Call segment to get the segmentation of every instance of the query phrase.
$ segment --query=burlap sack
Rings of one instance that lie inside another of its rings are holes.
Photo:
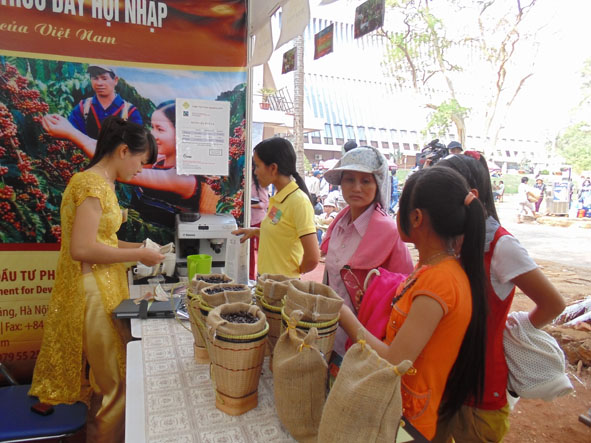
[[[256,334],[266,328],[266,319],[264,314],[258,306],[245,303],[229,303],[220,305],[211,311],[207,317],[207,325],[209,338],[214,337],[216,333],[220,333],[226,336],[240,336]],[[254,323],[236,323],[230,322],[222,318],[222,314],[229,314],[234,313],[244,311],[254,315],[258,320]]]
[[[318,434],[318,441],[323,443],[338,442],[395,442],[402,414],[401,383],[401,376],[411,368],[412,363],[406,359],[395,367],[382,358],[361,339],[349,349],[344,358],[335,382],[330,391],[323,411]]]
[[[287,282],[294,279],[280,274],[264,274],[258,277],[256,293],[258,305],[264,310],[269,325],[268,344],[268,354],[272,355],[274,347],[281,333],[281,310],[283,306],[283,300],[289,287]],[[270,360],[270,369],[272,367]]]
[[[333,289],[326,285],[311,281],[290,280],[288,283],[289,287],[285,299],[285,312],[289,317],[294,310],[301,310],[303,313],[302,321],[311,322],[324,322],[329,321],[338,316],[343,300],[336,293]]]
[[[195,294],[199,293],[201,289],[212,285],[225,283],[226,284],[234,282],[233,279],[225,274],[195,274],[189,285],[189,291]],[[221,281],[216,281],[210,282],[212,279]]]
[[[263,274],[257,278],[257,288],[260,290],[261,296],[265,298],[266,303],[272,306],[281,307],[283,299],[287,292],[288,286],[287,282],[295,279],[281,274]]]
[[[282,423],[292,436],[300,442],[316,442],[318,429],[326,396],[327,364],[315,344],[317,336],[317,331],[314,327],[306,334],[296,329],[295,325],[302,315],[302,311],[294,311],[289,321],[289,326],[276,343],[273,359],[273,374],[275,403],[278,415]]]
[[[206,287],[201,289],[199,293],[202,300],[208,307],[217,307],[223,304],[230,303],[245,303],[249,304],[252,303],[252,294],[250,289],[247,285],[232,283],[228,284],[219,284]],[[213,292],[213,288],[219,289],[220,288],[224,288],[225,290],[221,292]],[[233,289],[235,288],[241,288],[239,289]]]

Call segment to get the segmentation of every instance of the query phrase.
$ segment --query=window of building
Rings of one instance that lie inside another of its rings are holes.
[[[396,129],[390,129],[390,132],[391,140],[394,141],[398,139],[398,130]]]
[[[344,143],[344,139],[343,128],[341,124],[335,124],[334,127],[334,132],[336,140],[336,144],[339,145],[343,145]]]
[[[354,140],[356,139],[355,134],[354,127],[350,125],[347,125],[346,128],[347,136],[348,140]]]
[[[361,145],[366,145],[367,143],[367,138],[364,126],[358,126],[357,129],[358,129],[359,143]]]
[[[377,132],[375,127],[368,127],[368,132],[369,136],[370,144],[372,147],[378,148],[378,139]]]
[[[417,144],[413,144],[413,147],[414,151],[419,151],[419,145]]]
[[[304,133],[303,135],[303,139],[304,143],[309,143],[309,135],[308,133]]]
[[[390,147],[388,139],[388,133],[387,129],[383,128],[381,128],[379,129],[381,144],[382,148],[387,149]]]
[[[516,157],[518,156],[518,151],[514,151],[515,158]]]
[[[511,151],[506,150],[505,152],[507,157],[511,157],[510,152]]]
[[[411,150],[410,149],[410,144],[408,143],[403,143],[403,149],[407,151]]]
[[[400,133],[402,138],[406,138],[407,136],[407,131],[405,130],[401,130]]]
[[[400,144],[397,142],[393,142],[392,144],[395,151],[398,152],[400,149]]]
[[[310,134],[311,136],[311,142],[314,144],[321,144],[321,136],[320,131],[315,131]]]
[[[324,144],[328,144],[332,145],[333,143],[333,139],[331,125],[329,124],[325,124],[324,127]]]

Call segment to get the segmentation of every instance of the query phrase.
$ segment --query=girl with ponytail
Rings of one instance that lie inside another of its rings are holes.
[[[308,190],[303,179],[296,170],[296,154],[292,145],[288,140],[278,137],[274,137],[262,141],[255,147],[253,156],[254,172],[261,186],[266,187],[272,184],[276,189],[275,195],[270,198],[267,214],[261,223],[261,228],[242,228],[232,232],[237,235],[242,235],[241,243],[255,236],[260,237],[257,268],[258,273],[282,274],[291,277],[299,278],[300,274],[312,271],[319,263],[319,254],[313,208]]]
[[[485,229],[484,209],[462,176],[448,168],[426,168],[415,173],[408,178],[402,193],[397,220],[401,240],[414,244],[419,254],[419,260],[414,270],[399,287],[392,302],[393,307],[388,324],[386,338],[383,342],[366,332],[365,337],[368,344],[393,365],[407,359],[412,361],[417,373],[402,376],[402,391],[403,415],[430,441],[435,435],[439,414],[453,415],[468,397],[481,397],[484,375],[486,318],[485,277],[483,263],[483,250]],[[341,311],[341,325],[352,339],[356,338],[361,324],[349,308],[344,305]],[[460,254],[456,254],[456,247],[461,242]]]
[[[484,265],[487,282],[486,287],[487,303],[489,311],[486,325],[487,331],[486,358],[485,362],[486,374],[481,398],[471,397],[467,398],[465,403],[453,417],[440,417],[436,438],[432,441],[445,442],[452,438],[456,441],[502,441],[509,428],[508,379],[508,369],[503,344],[503,332],[517,286],[535,305],[527,317],[534,328],[540,328],[549,323],[563,311],[565,303],[561,295],[539,268],[516,238],[501,226],[495,207],[488,166],[484,156],[474,151],[465,151],[463,155],[452,155],[438,162],[435,168],[455,170],[464,177],[486,210],[486,229],[484,249]]]

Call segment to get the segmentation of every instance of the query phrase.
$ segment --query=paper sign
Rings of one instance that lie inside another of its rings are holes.
[[[204,175],[219,175],[228,176],[229,141],[230,102],[189,99],[182,99],[176,98],[176,118],[177,172],[181,174]]]

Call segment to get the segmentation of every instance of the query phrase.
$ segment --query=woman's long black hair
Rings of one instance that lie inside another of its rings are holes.
[[[494,202],[494,200],[488,167],[484,156],[480,155],[478,160],[467,155],[461,154],[447,157],[439,161],[435,167],[448,167],[453,169],[460,173],[466,180],[471,188],[477,189],[479,194],[478,197],[485,209],[488,215],[491,216],[500,223]]]
[[[168,100],[159,104],[155,111],[158,110],[162,110],[162,111],[165,115],[167,119],[169,119],[172,124],[176,127],[176,110],[175,106],[176,104],[175,100]]]
[[[102,123],[98,138],[95,152],[87,167],[88,168],[96,164],[105,157],[112,155],[121,144],[126,144],[133,155],[149,152],[148,164],[154,163],[157,158],[158,151],[155,139],[143,126],[120,118],[115,116],[108,116]]]
[[[438,236],[452,243],[457,236],[464,235],[460,255],[460,262],[470,282],[472,301],[472,316],[460,348],[459,354],[449,375],[439,410],[440,416],[447,418],[454,414],[466,400],[473,397],[479,401],[482,397],[485,371],[487,301],[485,287],[484,252],[485,226],[485,211],[479,200],[475,198],[467,205],[464,203],[470,188],[465,179],[452,168],[434,167],[420,170],[407,179],[400,200],[400,223],[402,231],[409,236],[411,229],[409,214],[413,209],[418,208],[427,212],[434,230]]]
[[[255,146],[254,151],[258,157],[265,165],[269,166],[274,163],[277,165],[278,173],[282,175],[294,178],[299,188],[303,191],[310,197],[310,194],[303,179],[296,170],[296,153],[290,141],[280,137],[274,137],[263,140]]]

